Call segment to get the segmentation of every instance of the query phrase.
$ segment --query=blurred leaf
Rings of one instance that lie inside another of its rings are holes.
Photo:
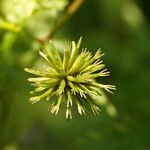
[[[8,30],[14,32],[18,32],[22,29],[20,27],[12,23],[5,21],[1,18],[0,19],[0,29],[3,29]]]
[[[35,0],[27,0],[29,1],[23,0],[3,0],[1,5],[2,11],[7,20],[12,23],[18,24],[22,24],[25,20],[26,19],[31,16],[35,9],[36,9],[37,5],[37,4]]]
[[[121,11],[123,19],[127,22],[125,23],[128,23],[131,27],[136,28],[140,26],[144,23],[144,16],[141,10],[135,2],[129,1],[130,2],[126,2],[122,7]]]

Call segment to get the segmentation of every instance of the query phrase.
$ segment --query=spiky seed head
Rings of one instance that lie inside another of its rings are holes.
[[[102,89],[112,93],[111,89],[112,90],[116,90],[114,85],[107,85],[97,82],[96,79],[101,77],[108,76],[110,72],[103,68],[106,67],[101,60],[101,58],[103,55],[99,48],[94,55],[86,49],[82,49],[80,53],[80,48],[82,39],[81,37],[77,43],[73,42],[68,42],[66,48],[64,49],[63,56],[61,56],[58,50],[54,45],[52,41],[51,41],[43,46],[43,50],[38,52],[48,63],[47,67],[44,64],[42,72],[38,69],[30,68],[31,69],[25,68],[25,71],[29,73],[34,75],[36,77],[29,78],[28,81],[32,82],[35,87],[35,90],[31,92],[33,96],[29,99],[31,103],[35,103],[43,99],[50,100],[50,108],[51,108],[50,112],[56,115],[59,111],[61,103],[66,103],[66,119],[72,119],[72,110],[73,105],[77,105],[77,110],[80,115],[85,114],[90,110],[95,114],[99,114],[100,110],[98,105],[96,102],[100,100],[102,95]],[[51,103],[51,99],[55,100]]]

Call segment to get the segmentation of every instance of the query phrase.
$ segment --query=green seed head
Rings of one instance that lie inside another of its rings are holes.
[[[48,66],[43,66],[44,71],[40,71],[37,69],[31,69],[25,68],[25,71],[34,75],[34,78],[30,78],[27,80],[33,83],[35,90],[31,92],[34,96],[30,98],[30,103],[35,103],[43,99],[50,100],[50,112],[57,115],[62,103],[65,103],[66,107],[66,119],[72,119],[72,115],[71,111],[73,106],[77,106],[77,110],[80,115],[85,114],[90,111],[95,114],[99,114],[100,110],[98,106],[97,101],[101,100],[103,94],[102,89],[104,89],[108,91],[115,90],[115,86],[111,85],[106,85],[96,82],[96,78],[107,76],[109,76],[109,71],[103,68],[106,66],[101,62],[102,53],[98,49],[94,56],[93,54],[85,49],[80,52],[80,47],[82,39],[81,37],[77,43],[73,42],[68,42],[66,47],[64,50],[62,58],[59,52],[55,47],[52,41],[51,41],[43,46],[43,50],[38,53],[48,62]]]

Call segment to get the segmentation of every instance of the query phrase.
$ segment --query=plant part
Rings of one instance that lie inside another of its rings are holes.
[[[25,68],[25,71],[34,75],[34,78],[29,78],[28,81],[33,82],[32,86],[35,86],[35,90],[31,92],[34,96],[30,98],[30,103],[35,103],[41,100],[41,99],[45,99],[50,100],[51,106],[50,104],[50,109],[51,113],[57,115],[58,111],[59,111],[60,105],[65,104],[66,110],[66,118],[71,120],[72,116],[71,110],[72,106],[77,106],[77,109],[80,115],[85,114],[89,111],[91,111],[95,114],[99,114],[100,110],[98,106],[98,101],[100,101],[103,95],[102,88],[108,91],[115,90],[115,86],[111,85],[106,85],[96,82],[96,78],[100,77],[109,76],[109,71],[103,68],[106,66],[102,63],[101,58],[103,55],[99,49],[94,55],[86,49],[82,49],[80,53],[80,47],[82,39],[81,37],[77,43],[77,45],[74,41],[68,42],[64,50],[62,58],[59,52],[55,47],[52,41],[44,45],[42,51],[39,51],[39,53],[48,63],[48,65],[43,66],[43,70],[35,69],[31,69]]]

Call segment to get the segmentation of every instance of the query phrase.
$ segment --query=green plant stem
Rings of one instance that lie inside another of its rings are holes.
[[[41,39],[35,39],[41,43],[43,43],[50,40],[51,38],[52,40],[52,38],[57,31],[69,20],[72,16],[81,6],[85,0],[72,0],[74,1],[70,4],[66,10],[66,11],[64,15],[57,23],[51,31],[45,38]]]
[[[5,130],[6,132],[5,128],[7,128],[6,123],[7,125],[7,121],[10,113],[11,105],[11,103],[7,102],[9,101],[4,100],[2,102],[1,100],[1,105],[0,120],[0,149],[2,149],[6,143],[5,134]]]

